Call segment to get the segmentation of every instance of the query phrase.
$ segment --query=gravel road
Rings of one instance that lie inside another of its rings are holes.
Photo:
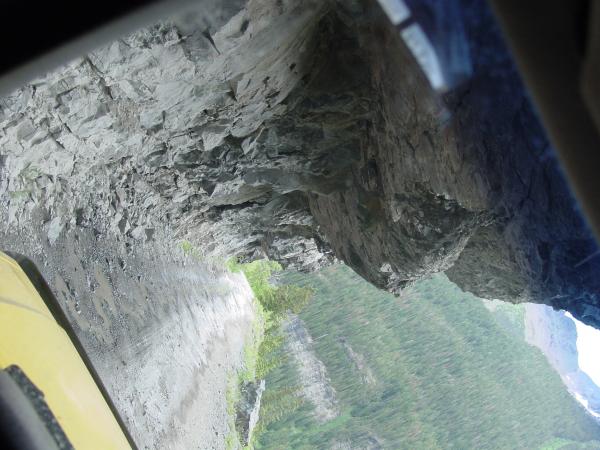
[[[183,254],[174,242],[156,234],[150,242],[133,243],[118,236],[99,235],[92,229],[75,227],[60,233],[53,245],[49,243],[45,230],[34,225],[41,220],[32,213],[31,226],[0,230],[0,248],[28,255],[36,262],[68,315],[138,446],[145,449],[222,449],[227,429],[225,393],[228,373],[241,367],[244,340],[250,335],[253,316],[252,293],[243,275],[229,273],[214,263],[199,261]]]

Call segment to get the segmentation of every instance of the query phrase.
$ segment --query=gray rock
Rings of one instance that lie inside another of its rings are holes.
[[[221,14],[189,14],[134,33],[31,83],[1,101],[0,128],[0,189],[4,231],[28,226],[32,211],[39,208],[48,222],[57,217],[69,218],[68,227],[88,227],[121,240],[143,242],[146,229],[159,229],[176,239],[189,239],[209,257],[237,256],[246,259],[268,256],[294,269],[313,270],[339,257],[376,286],[396,292],[416,280],[442,270],[463,289],[485,298],[540,302],[568,310],[585,322],[600,327],[600,261],[594,241],[580,216],[484,2],[471,0],[461,14],[470,48],[474,74],[465,86],[443,98],[435,93],[375,2],[249,0],[233,3]]]
[[[54,244],[59,237],[61,232],[63,228],[63,224],[61,223],[62,219],[61,217],[54,217],[48,226],[47,237],[50,245],[54,245]]]

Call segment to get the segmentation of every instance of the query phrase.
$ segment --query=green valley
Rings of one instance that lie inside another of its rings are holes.
[[[303,395],[303,374],[298,362],[283,346],[280,350],[284,363],[269,373],[262,411],[271,412],[262,420],[260,437],[254,447],[264,449],[532,449],[580,449],[600,448],[600,426],[569,394],[542,354],[519,336],[507,315],[489,311],[479,299],[463,292],[441,275],[418,283],[398,298],[373,287],[344,266],[334,266],[314,274],[285,273],[282,282],[313,288],[316,296],[299,315],[311,337],[310,345],[316,356],[325,365],[327,378],[335,394],[335,417],[322,421],[315,415],[314,404]],[[305,400],[293,402],[293,396]]]

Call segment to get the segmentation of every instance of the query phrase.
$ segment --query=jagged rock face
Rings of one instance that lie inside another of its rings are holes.
[[[360,53],[370,69],[369,80],[370,113],[345,188],[328,195],[310,195],[311,210],[338,256],[379,287],[397,292],[408,283],[434,272],[443,271],[462,288],[485,298],[496,298],[515,302],[526,301],[542,302],[571,311],[579,318],[598,327],[599,261],[588,257],[595,254],[596,244],[582,221],[520,82],[489,15],[479,2],[465,2],[465,20],[474,66],[474,76],[462,90],[445,99],[435,96],[419,74],[396,36],[376,21],[363,30]]]
[[[589,258],[597,249],[579,215],[483,1],[464,0],[463,16],[474,66],[474,77],[460,90],[444,98],[433,93],[408,52],[374,2],[342,2],[255,0],[233,3],[207,27],[203,16],[166,22],[117,41],[33,83],[2,101],[0,116],[0,187],[7,228],[28,226],[29,211],[43,209],[48,240],[54,241],[65,227],[88,227],[128,243],[152,239],[156,228],[197,243],[208,255],[269,256],[291,267],[308,271],[329,263],[335,255],[377,286],[396,292],[410,282],[442,270],[461,287],[483,297],[515,301],[535,301],[570,310],[578,318],[599,327],[600,258]]]
[[[493,298],[516,302],[527,301],[541,302],[570,311],[585,322],[599,326],[600,262],[595,258],[597,248],[576,207],[489,13],[480,1],[464,2],[464,19],[474,66],[474,76],[464,88],[443,99],[433,95],[422,76],[411,68],[411,61],[395,34],[374,21],[365,32],[369,37],[361,39],[361,52],[370,71],[371,114],[345,188],[327,196],[311,195],[311,211],[337,254],[360,274],[381,288],[397,292],[407,284],[433,272],[446,271],[448,277],[462,288],[484,298]]]
[[[318,2],[253,1],[233,12],[222,24],[213,24],[214,33],[206,32],[205,16],[157,25],[119,40],[35,82],[2,101],[0,144],[4,200],[10,227],[26,227],[31,208],[44,208],[47,214],[46,232],[52,242],[64,227],[93,227],[100,234],[114,234],[118,239],[144,241],[152,238],[155,228],[170,227],[175,238],[188,237],[208,254],[253,256],[267,254],[294,267],[307,269],[319,267],[332,257],[326,249],[321,250],[306,198],[295,192],[322,185],[327,190],[327,180],[319,181],[321,148],[339,142],[334,135],[311,148],[319,137],[319,116],[329,113],[312,111],[316,124],[296,122],[287,112],[295,108],[298,114],[311,106],[294,108],[304,97],[294,92],[303,90],[320,63],[320,39],[328,33],[324,7]]]

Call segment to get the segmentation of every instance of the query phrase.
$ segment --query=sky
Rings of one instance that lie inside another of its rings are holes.
[[[593,380],[596,385],[600,387],[600,330],[584,324],[575,319],[569,312],[565,314],[574,321],[577,331],[577,340],[578,360],[580,369],[587,373],[589,377]]]

